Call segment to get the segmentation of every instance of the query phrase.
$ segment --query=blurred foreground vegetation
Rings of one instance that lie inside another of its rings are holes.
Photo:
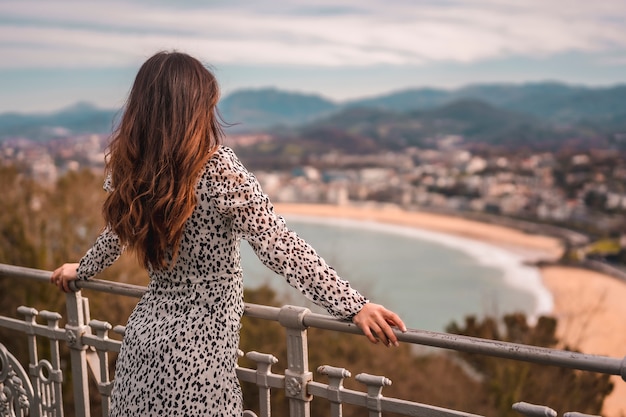
[[[613,390],[608,376],[488,357],[435,350],[418,351],[407,343],[392,349],[370,344],[363,336],[309,329],[310,370],[314,370],[322,364],[346,368],[354,375],[363,372],[376,375],[384,375],[394,382],[383,390],[383,395],[489,416],[517,416],[510,408],[514,402],[524,401],[547,405],[559,412],[574,411],[599,415],[604,398]],[[4,195],[0,202],[0,263],[50,270],[65,262],[77,261],[90,246],[102,227],[100,209],[104,195],[101,177],[88,171],[71,172],[60,178],[54,187],[43,187],[13,167],[0,167],[0,185]],[[540,318],[535,326],[530,326],[523,314],[505,316],[502,320],[487,318],[481,321],[469,316],[463,324],[451,323],[447,332],[547,347],[561,346],[555,335],[557,320],[547,317]],[[56,288],[44,283],[18,283],[14,280],[0,278],[0,315],[17,317],[16,308],[21,305],[65,313],[64,296]],[[269,323],[259,319],[243,318],[241,349],[245,352],[252,350],[272,354],[280,360],[272,369],[276,374],[286,367],[286,346],[283,329],[276,323]],[[115,324],[124,324],[137,300],[131,298],[103,296],[85,291],[85,296],[89,297],[92,317]],[[142,285],[147,284],[147,276],[131,255],[124,255],[117,263],[101,274],[100,278]],[[15,337],[15,332],[0,329],[0,341],[25,364],[28,360],[26,337]],[[271,305],[282,304],[273,291],[265,287],[245,291],[245,302]],[[64,398],[67,414],[74,415],[68,349],[62,346],[65,379]],[[258,409],[258,398],[256,387],[243,383],[245,408]],[[272,395],[274,415],[287,415],[287,404],[281,391]],[[312,416],[328,415],[328,404],[316,398],[313,402]],[[345,405],[344,416],[361,416],[364,411]],[[351,377],[344,382],[348,389],[364,390],[362,386]],[[92,386],[94,416],[100,413],[96,388]],[[49,351],[48,343],[40,343],[39,352],[45,358]],[[242,366],[252,365],[243,357],[240,362]],[[111,354],[111,368],[116,358]]]

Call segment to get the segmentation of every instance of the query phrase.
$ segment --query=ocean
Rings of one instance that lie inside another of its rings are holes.
[[[480,241],[418,229],[374,222],[301,216],[285,216],[288,226],[313,246],[316,250],[339,274],[373,302],[380,303],[399,314],[409,328],[443,332],[451,322],[463,323],[466,316],[471,315],[481,318],[487,316],[500,317],[507,313],[524,312],[531,320],[551,312],[553,303],[551,293],[543,286],[538,269],[524,263],[524,255]],[[284,303],[309,307],[316,312],[323,312],[261,263],[247,243],[242,242],[242,262],[245,286],[250,289],[266,284],[275,290]]]

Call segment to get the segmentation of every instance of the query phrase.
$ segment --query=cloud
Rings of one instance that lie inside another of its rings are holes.
[[[0,40],[1,68],[135,66],[156,50],[177,48],[215,64],[286,65],[331,67],[385,65],[420,65],[433,62],[469,62],[513,56],[538,57],[569,52],[600,53],[626,50],[626,3],[621,0],[590,2],[584,0],[520,1],[508,0],[453,0],[428,1],[404,0],[318,1],[311,5],[294,0],[278,3],[267,0],[252,2],[239,1],[158,3],[135,1],[94,2],[61,0],[56,2],[26,0],[0,2]]]

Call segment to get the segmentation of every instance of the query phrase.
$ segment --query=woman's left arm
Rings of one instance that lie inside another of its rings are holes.
[[[50,282],[56,285],[65,292],[72,291],[69,287],[69,281],[76,280],[87,280],[111,265],[114,261],[118,259],[122,252],[118,236],[111,229],[107,227],[98,237],[93,245],[81,259],[79,263],[66,263],[55,270],[51,276]]]

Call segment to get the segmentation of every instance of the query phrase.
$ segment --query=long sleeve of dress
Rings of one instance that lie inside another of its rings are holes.
[[[82,280],[87,280],[103,270],[117,260],[121,254],[122,250],[120,245],[118,236],[111,230],[107,228],[99,235],[94,244],[81,259],[79,265],[77,272],[77,279]]]
[[[120,245],[119,238],[108,226],[98,237],[93,245],[80,260],[79,266],[77,272],[77,279],[82,280],[87,280],[103,270],[117,260],[121,254],[123,250]],[[111,177],[107,175],[103,188],[108,192],[112,191]]]
[[[217,209],[231,220],[233,229],[244,239],[248,241],[259,259],[269,268],[278,274],[284,276],[287,282],[316,304],[321,306],[334,316],[345,319],[351,319],[369,301],[346,281],[341,279],[333,268],[328,265],[316,252],[312,247],[294,232],[288,229],[283,218],[277,215],[267,195],[263,193],[257,180],[241,163],[232,150],[223,146],[210,162],[218,166],[211,167],[211,196]]]

